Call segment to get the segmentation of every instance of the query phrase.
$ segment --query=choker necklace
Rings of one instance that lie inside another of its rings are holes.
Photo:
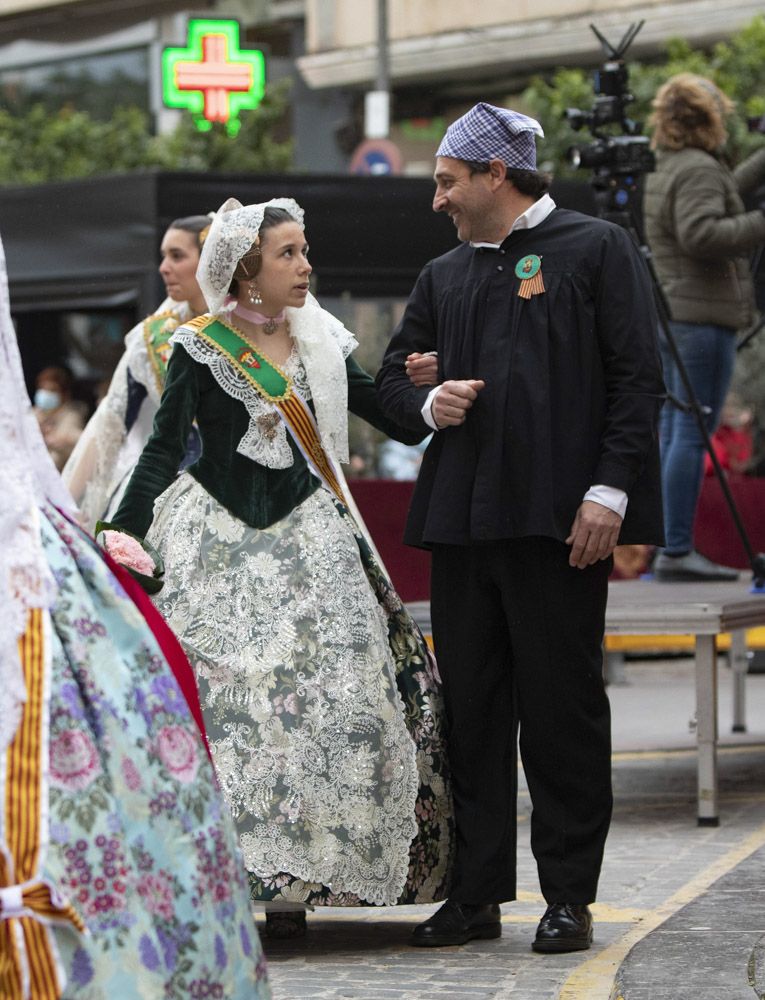
[[[279,324],[283,322],[285,318],[285,311],[283,308],[275,317],[269,317],[259,312],[245,308],[242,304],[237,304],[232,312],[237,315],[246,320],[256,325],[263,327],[263,332],[267,335],[271,335],[275,333]]]

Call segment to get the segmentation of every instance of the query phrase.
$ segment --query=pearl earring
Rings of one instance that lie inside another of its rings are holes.
[[[251,304],[257,306],[262,305],[262,297],[255,281],[253,280],[248,283],[248,297]]]

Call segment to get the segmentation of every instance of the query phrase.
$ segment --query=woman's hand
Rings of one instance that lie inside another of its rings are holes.
[[[406,372],[411,381],[416,387],[427,386],[434,386],[438,384],[438,371],[437,352],[429,352],[425,354],[415,353],[408,355],[405,364]]]

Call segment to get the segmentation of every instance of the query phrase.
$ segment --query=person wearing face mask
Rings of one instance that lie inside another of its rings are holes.
[[[35,380],[34,408],[44,440],[57,468],[62,469],[81,435],[85,424],[85,408],[83,404],[71,398],[71,375],[63,368],[51,366],[40,371]]]
[[[133,468],[149,435],[163,389],[172,333],[180,323],[206,311],[206,305],[196,279],[200,250],[211,221],[210,215],[195,215],[177,219],[171,223],[162,240],[160,271],[168,296],[157,310],[131,330],[125,338],[126,349],[114,373],[108,390],[63,469],[64,480],[79,506],[82,523],[92,530],[99,518],[107,520],[117,505]],[[192,429],[187,445],[186,462],[198,457],[199,445],[197,433]]]
[[[376,561],[349,504],[337,463],[348,461],[348,408],[391,437],[415,444],[425,433],[404,431],[380,412],[372,379],[353,360],[356,338],[308,292],[311,272],[301,210],[291,198],[244,206],[232,198],[218,211],[201,254],[198,279],[211,312],[177,328],[164,393],[153,431],[112,521],[157,547],[165,564],[165,583],[155,602],[194,664],[215,765],[236,821],[254,900],[268,904],[267,933],[289,937],[303,932],[305,906],[416,903],[442,898],[447,891],[454,834],[440,708],[440,682],[423,638]],[[176,477],[189,427],[196,418],[202,442],[202,457]]]

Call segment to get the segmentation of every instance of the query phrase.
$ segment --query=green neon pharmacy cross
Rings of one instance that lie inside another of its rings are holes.
[[[187,48],[167,47],[162,54],[163,99],[166,106],[190,110],[200,131],[210,130],[213,122],[222,122],[230,135],[235,136],[240,129],[239,112],[257,107],[262,100],[265,88],[265,58],[260,50],[239,48],[239,22],[228,20],[191,19],[189,23]]]

